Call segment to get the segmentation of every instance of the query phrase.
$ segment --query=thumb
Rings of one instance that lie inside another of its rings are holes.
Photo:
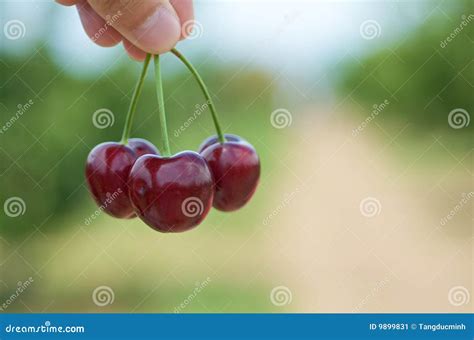
[[[174,9],[168,0],[149,0],[145,1],[135,0],[106,1],[102,0],[87,0],[92,8],[110,25],[123,35],[130,42],[142,50],[149,53],[156,54],[162,53],[168,51],[175,46],[179,39],[181,34],[181,28],[178,16]]]

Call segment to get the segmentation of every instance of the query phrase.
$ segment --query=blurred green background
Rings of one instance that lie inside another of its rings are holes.
[[[370,115],[375,106],[388,100],[389,104],[360,134],[363,141],[373,146],[392,141],[401,130],[403,134],[389,150],[385,165],[401,172],[407,164],[410,178],[403,186],[410,187],[424,179],[433,184],[444,176],[452,175],[453,165],[462,164],[462,169],[455,168],[451,199],[440,199],[431,209],[445,214],[459,199],[459,193],[472,192],[472,123],[456,130],[448,122],[448,114],[458,107],[472,114],[474,76],[472,58],[474,21],[471,1],[403,3],[337,3],[292,4],[297,14],[294,20],[287,4],[274,10],[291,29],[306,14],[303,9],[332,13],[331,19],[343,34],[355,34],[347,41],[349,53],[326,52],[322,44],[314,51],[303,36],[294,37],[258,31],[238,48],[246,49],[254,43],[267,47],[294,39],[298,47],[281,53],[292,56],[283,63],[278,54],[258,62],[262,49],[255,52],[257,60],[240,56],[232,57],[233,46],[228,40],[212,49],[213,33],[219,31],[219,22],[208,24],[210,11],[237,6],[212,1],[196,7],[197,17],[203,25],[204,48],[196,49],[200,39],[183,43],[183,49],[202,74],[213,94],[226,132],[241,135],[257,147],[262,163],[262,182],[252,202],[239,212],[228,214],[212,211],[204,223],[189,233],[174,235],[157,234],[138,220],[117,220],[102,214],[89,226],[84,221],[97,210],[84,184],[84,164],[88,153],[98,142],[119,140],[130,98],[141,64],[130,60],[118,46],[112,51],[98,48],[84,59],[107,53],[108,59],[98,59],[98,71],[87,70],[87,64],[81,65],[80,45],[71,61],[56,52],[69,41],[51,33],[62,25],[79,25],[61,16],[73,11],[54,4],[33,3],[52,17],[34,40],[28,40],[38,23],[25,17],[26,38],[12,40],[3,35],[0,53],[0,125],[11,123],[0,136],[0,203],[17,196],[24,201],[23,214],[16,217],[0,214],[0,302],[7,301],[8,312],[80,312],[85,311],[172,312],[188,298],[183,312],[349,311],[369,292],[371,286],[331,308],[326,303],[305,300],[304,288],[290,287],[293,273],[270,255],[280,249],[284,258],[292,256],[285,245],[292,245],[297,253],[299,244],[285,243],[285,235],[269,248],[266,244],[279,225],[290,233],[298,233],[298,223],[292,224],[292,218],[305,215],[319,227],[337,230],[332,224],[341,224],[340,215],[324,225],[308,211],[300,211],[296,200],[293,205],[282,203],[290,190],[278,188],[292,176],[299,177],[298,167],[311,166],[296,156],[304,144],[308,159],[321,157],[310,152],[321,142],[318,131],[341,128],[345,138]],[[203,112],[179,137],[173,133],[192,116],[196,105],[205,101],[193,79],[172,55],[165,55],[165,93],[172,150],[196,149],[205,138],[214,133],[209,111]],[[155,94],[150,73],[139,102],[132,135],[145,138],[161,147]],[[456,242],[470,239],[472,232],[472,208],[464,208],[448,234]],[[360,39],[359,26],[363,20],[377,16],[382,34],[374,39]],[[271,291],[280,284],[293,288],[292,303],[282,307],[270,299]],[[3,3],[2,23],[21,18],[28,4]],[[271,123],[271,113],[280,107],[291,111],[292,125],[278,130]],[[92,114],[103,107],[113,112],[114,124],[99,130],[93,123]],[[95,289],[102,286],[111,287],[114,301],[102,308],[91,298]],[[380,299],[369,311],[403,309],[388,299]],[[444,48],[439,44],[461,23],[463,15],[469,23]],[[325,35],[329,45],[338,44],[331,31],[319,30],[306,27],[308,35]],[[344,26],[341,8],[348,12],[357,11],[352,24]],[[31,276],[34,280],[30,286],[12,299],[19,286]],[[427,306],[421,302],[409,308],[438,310],[452,306]],[[404,17],[411,23],[395,36],[390,36],[390,30],[404,25]],[[434,137],[443,142],[424,154]],[[270,226],[263,222],[275,210],[277,216]],[[331,268],[333,258],[327,253],[321,261]],[[258,16],[261,4],[246,9]],[[393,16],[401,20],[385,24],[384,18]],[[460,276],[469,280],[469,269],[462,269]],[[31,100],[32,104],[18,116],[17,112]],[[407,210],[397,207],[397,216],[408,214]],[[339,178],[322,179],[337,186]],[[323,67],[316,61],[327,53]],[[208,277],[209,284],[193,294]],[[79,28],[68,34],[84,35]],[[302,202],[315,197],[308,192]],[[299,64],[297,69],[287,68],[288,64]],[[338,204],[349,202],[342,195]],[[280,20],[273,25],[279,33]],[[307,188],[303,177],[300,190]],[[309,55],[299,62],[299,54]],[[311,260],[301,268],[311,268]],[[378,222],[388,224],[389,217]]]

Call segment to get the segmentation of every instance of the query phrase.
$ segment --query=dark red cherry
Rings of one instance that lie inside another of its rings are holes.
[[[91,193],[98,206],[107,213],[112,216],[119,218],[131,218],[135,216],[133,209],[128,196],[128,188],[127,184],[130,171],[137,158],[144,153],[149,153],[158,154],[158,150],[148,141],[141,139],[130,139],[128,145],[114,142],[108,142],[97,145],[89,154],[87,160],[85,173],[88,186]]]
[[[200,148],[199,146],[198,152],[201,153],[207,148],[210,146],[219,142],[217,135],[216,135],[209,137],[201,143]],[[245,140],[239,136],[231,134],[224,134],[226,141],[232,141],[239,142],[241,141],[245,142]]]
[[[152,154],[159,155],[159,152],[155,146],[150,142],[144,139],[138,138],[130,138],[128,141],[128,146],[135,152],[136,158],[146,154]]]
[[[164,157],[152,155],[146,155],[139,158],[135,163],[130,173],[129,180],[129,196],[138,216],[153,229],[163,232],[180,232],[188,230],[198,225],[208,213],[212,205],[213,197],[213,179],[207,163],[197,152],[185,151],[170,157]]]
[[[213,205],[216,209],[223,211],[233,211],[238,209],[245,205],[250,199],[254,193],[258,184],[260,173],[260,163],[259,158],[253,146],[247,142],[240,139],[240,141],[227,141],[222,144],[218,142],[205,148],[200,154],[206,159],[213,175],[215,186],[215,193]]]

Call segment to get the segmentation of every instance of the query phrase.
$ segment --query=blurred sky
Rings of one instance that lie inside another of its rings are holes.
[[[273,71],[284,72],[287,76],[304,82],[329,68],[348,53],[356,59],[362,54],[368,53],[398,39],[423,22],[433,3],[422,2],[410,3],[387,2],[347,1],[225,1],[195,1],[197,26],[195,39],[180,43],[179,47],[188,54],[206,56],[211,52],[217,63],[251,64]],[[5,40],[3,34],[1,47],[9,53],[24,57],[30,54],[35,45],[44,39],[55,56],[55,60],[69,72],[81,77],[96,77],[97,73],[110,65],[123,50],[120,46],[106,49],[98,47],[91,42],[83,31],[75,9],[62,7],[51,1],[1,1],[0,8],[2,27],[6,21],[17,19],[25,24],[25,35],[20,43],[16,40]],[[360,25],[366,20],[376,20],[380,25],[380,36],[373,40],[364,40],[359,31]]]

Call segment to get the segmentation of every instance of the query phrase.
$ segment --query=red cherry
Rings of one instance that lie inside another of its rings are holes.
[[[199,146],[198,152],[201,153],[207,148],[210,146],[219,142],[217,135],[216,135],[209,137],[201,143],[200,148]],[[233,141],[238,142],[243,141],[241,142],[246,142],[244,139],[239,136],[231,134],[224,134],[226,141]]]
[[[159,152],[155,146],[147,140],[139,138],[130,138],[128,141],[128,146],[135,152],[136,158],[146,154],[152,154],[159,155]]]
[[[258,155],[252,145],[237,136],[233,136],[239,141],[227,141],[221,144],[216,140],[214,144],[203,148],[201,154],[207,162],[213,175],[215,186],[215,193],[213,205],[216,209],[223,211],[233,211],[238,209],[245,205],[250,199],[254,193],[258,184],[260,173],[260,163]]]
[[[213,179],[207,163],[197,152],[185,151],[170,157],[164,157],[152,155],[146,155],[139,158],[135,163],[130,173],[129,182],[129,196],[137,214],[146,223],[154,229],[163,232],[182,232],[190,229],[202,222],[212,206],[213,194]]]
[[[131,218],[135,216],[133,209],[128,196],[128,190],[127,183],[129,174],[132,167],[138,157],[143,154],[148,153],[158,154],[158,150],[149,142],[145,140],[135,138],[129,140],[128,145],[114,142],[107,142],[97,145],[89,154],[87,160],[85,173],[88,186],[93,197],[99,207],[112,216],[119,218]]]

